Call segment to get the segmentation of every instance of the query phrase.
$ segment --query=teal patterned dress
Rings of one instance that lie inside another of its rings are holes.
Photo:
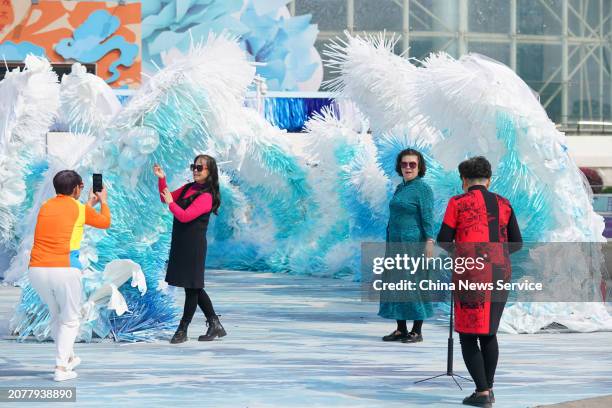
[[[418,177],[409,181],[404,181],[398,185],[389,205],[390,210],[389,221],[387,229],[388,256],[394,257],[396,253],[406,253],[414,257],[421,257],[425,252],[425,244],[428,239],[434,239],[433,214],[433,193],[431,187]],[[398,295],[394,293],[387,294],[388,291],[381,295],[380,309],[378,315],[384,318],[399,320],[422,320],[433,316],[433,308],[427,292],[417,290],[415,291],[405,291]],[[429,279],[429,271],[422,267],[413,274],[403,270],[399,271],[385,272],[382,277],[383,282],[396,282],[403,279],[415,282],[418,288],[418,282],[424,279]]]

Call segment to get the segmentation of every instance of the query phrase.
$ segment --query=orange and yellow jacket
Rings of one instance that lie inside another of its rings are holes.
[[[111,219],[109,207],[105,204],[101,204],[100,213],[96,212],[92,207],[83,204],[68,195],[58,195],[54,198],[50,199],[43,204],[39,210],[30,260],[29,267],[75,267],[80,269],[81,265],[78,259],[79,252],[83,235],[83,225],[89,225],[97,228],[106,229],[110,227]]]

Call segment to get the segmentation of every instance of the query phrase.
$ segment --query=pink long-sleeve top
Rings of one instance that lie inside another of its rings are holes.
[[[184,185],[176,190],[171,192],[174,201],[169,204],[169,209],[177,220],[182,223],[186,223],[194,220],[200,216],[211,211],[212,209],[212,195],[207,192],[200,195],[185,209],[181,208],[176,202],[183,190],[188,185]],[[160,178],[158,181],[158,185],[161,201],[165,203],[162,192],[167,186],[166,178]],[[198,184],[194,183],[189,189],[184,196],[185,199],[199,191]]]

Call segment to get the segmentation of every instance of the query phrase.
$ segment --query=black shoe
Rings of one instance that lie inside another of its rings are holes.
[[[415,332],[411,332],[407,334],[406,338],[402,339],[402,343],[414,343],[421,342],[423,341],[423,337],[422,334],[414,333]]]
[[[408,334],[395,330],[390,334],[382,337],[383,342],[384,341],[400,341],[406,338]]]
[[[220,322],[217,316],[216,316],[206,323],[208,327],[207,333],[198,337],[198,341],[211,341],[218,337],[220,338],[226,336],[226,332]]]
[[[479,395],[475,392],[463,400],[463,404],[472,406],[488,408],[492,408],[492,403],[490,394],[488,395]]]
[[[188,340],[187,333],[188,324],[181,322],[175,333],[170,341],[171,344],[177,344],[185,342]]]

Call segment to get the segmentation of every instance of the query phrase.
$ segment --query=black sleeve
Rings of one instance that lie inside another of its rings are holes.
[[[521,234],[517,220],[514,212],[512,208],[511,215],[509,219],[507,228],[508,242],[512,243],[509,245],[510,253],[516,252],[521,249],[523,240]]]
[[[454,252],[454,245],[453,240],[454,242],[455,234],[456,230],[444,223],[442,223],[441,227],[436,240],[438,245],[445,250],[450,254]]]
[[[437,242],[444,243],[453,242],[453,241],[455,237],[455,229],[450,227],[446,224],[442,223],[440,230],[437,236]]]

